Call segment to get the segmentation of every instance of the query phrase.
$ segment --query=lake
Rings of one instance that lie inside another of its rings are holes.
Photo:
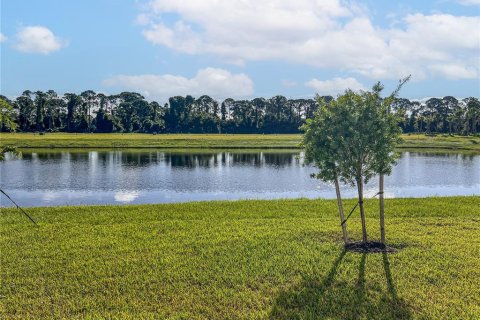
[[[0,165],[1,186],[20,206],[53,206],[64,205],[160,203],[211,200],[297,198],[335,198],[334,186],[309,177],[316,169],[302,164],[303,153],[296,151],[275,150],[233,151],[204,150],[200,151],[144,150],[80,151],[47,149],[23,152],[21,160],[9,156]],[[466,195],[480,195],[480,155],[440,153],[403,152],[391,176],[386,177],[386,197],[412,197]],[[375,177],[366,187],[366,196],[373,196],[377,191],[377,180]],[[356,197],[356,190],[345,185],[342,189],[342,195],[347,198]],[[9,201],[2,194],[0,206],[10,206]]]

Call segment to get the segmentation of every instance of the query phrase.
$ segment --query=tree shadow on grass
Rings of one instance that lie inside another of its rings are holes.
[[[367,254],[363,252],[358,269],[358,277],[355,283],[348,281],[348,275],[343,275],[344,281],[338,274],[339,268],[347,252],[343,250],[334,262],[327,275],[322,279],[313,276],[304,279],[301,284],[280,293],[277,298],[270,314],[270,319],[411,319],[412,315],[406,303],[398,297],[391,272],[387,254],[383,252],[383,264],[386,280],[387,292],[381,292],[371,297],[367,296],[367,285],[365,277],[366,260]]]

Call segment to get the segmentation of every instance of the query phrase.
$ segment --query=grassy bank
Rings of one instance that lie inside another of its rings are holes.
[[[159,135],[145,134],[72,134],[56,133],[43,135],[33,134],[0,134],[0,140],[2,145],[14,145],[21,148],[41,147],[64,148],[68,148],[72,147],[77,148],[298,148],[301,139],[300,135],[251,135],[241,134],[237,135],[217,134],[163,134]]]
[[[22,148],[231,148],[298,148],[301,140],[301,135],[297,134],[265,135],[251,134],[253,135],[241,134],[232,135],[222,134],[164,134],[160,135],[142,134],[80,134],[50,133],[43,135],[24,133],[26,134],[15,134],[1,133],[0,138],[0,146],[13,145]],[[441,135],[434,137],[422,135],[404,135],[404,143],[399,147],[410,149],[470,150],[480,152],[480,137],[445,136]]]
[[[92,318],[257,319],[391,319],[414,318],[437,319],[443,318],[476,319],[480,318],[480,288],[477,281],[480,277],[480,197],[455,197],[451,198],[395,199],[387,201],[387,234],[390,244],[400,249],[398,253],[386,255],[343,252],[335,200],[294,200],[215,202],[158,205],[32,208],[28,210],[39,222],[40,228],[34,227],[13,209],[2,209],[0,220],[1,283],[0,288],[0,318]],[[378,238],[377,201],[369,200],[366,204],[368,214],[367,225],[371,238]],[[356,216],[349,221],[349,229],[354,240],[361,237],[359,222]],[[353,201],[345,201],[347,209],[353,205]]]

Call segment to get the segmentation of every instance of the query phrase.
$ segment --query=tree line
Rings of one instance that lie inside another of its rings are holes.
[[[4,120],[9,118],[14,122],[16,130],[22,132],[74,132],[83,133],[98,132],[103,133],[120,132],[168,133],[299,133],[306,120],[313,117],[318,105],[315,99],[291,99],[278,95],[268,99],[260,98],[249,100],[236,100],[229,98],[220,102],[207,95],[196,98],[189,95],[172,97],[163,105],[155,101],[149,102],[141,94],[133,92],[124,92],[113,95],[107,95],[88,90],[79,94],[71,93],[59,95],[53,90],[32,92],[28,90],[12,101],[0,95],[2,102],[2,116],[1,131],[12,131],[12,126],[6,124]],[[431,98],[422,103],[398,97],[391,106],[391,111],[400,115],[402,120],[399,124],[404,133],[431,133],[474,134],[480,132],[480,103],[478,98],[472,97],[459,100],[451,96],[440,98]],[[324,96],[324,101],[330,101],[334,97]]]

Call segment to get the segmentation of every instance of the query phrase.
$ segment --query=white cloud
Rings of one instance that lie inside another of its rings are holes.
[[[468,6],[473,5],[480,5],[480,0],[458,0],[458,4],[459,3],[462,5]]]
[[[139,91],[147,97],[153,99],[166,99],[172,96],[180,95],[184,96],[189,94],[197,97],[206,94],[219,99],[230,97],[234,98],[251,96],[253,93],[253,82],[246,74],[233,74],[226,70],[214,68],[206,68],[198,71],[194,78],[189,79],[181,76],[165,74],[163,75],[119,75],[109,78],[104,81],[104,85],[108,86],[125,88],[131,90]]]
[[[448,79],[456,80],[457,79],[473,79],[477,78],[477,72],[479,71],[472,68],[467,68],[460,63],[447,63],[443,64],[433,65],[429,67],[432,72],[440,75]]]
[[[444,14],[414,14],[403,17],[394,27],[381,28],[373,23],[367,10],[360,7],[352,1],[329,0],[325,1],[311,0],[284,1],[266,0],[232,0],[228,1],[206,0],[202,1],[150,0],[147,13],[141,13],[138,18],[144,24],[143,35],[149,42],[188,54],[212,54],[226,61],[241,64],[250,61],[283,61],[310,65],[320,68],[338,69],[376,79],[398,79],[411,73],[416,80],[428,77],[443,77],[448,75],[437,71],[434,66],[455,62],[468,72],[459,73],[458,78],[480,74],[477,56],[480,49],[480,17],[467,17]]]
[[[49,29],[45,27],[41,26],[28,26],[20,28],[16,35],[16,42],[15,46],[19,51],[27,53],[33,53],[48,54],[52,52],[56,51],[67,45],[67,43],[61,39],[55,36],[53,32]]]
[[[340,93],[344,92],[347,89],[351,89],[355,91],[361,90],[365,90],[364,86],[354,78],[350,77],[346,78],[337,77],[330,80],[319,80],[314,78],[309,81],[305,83],[306,86],[315,89],[319,95],[330,95],[335,96]]]
[[[0,43],[6,41],[8,38],[4,35],[1,33],[0,34]]]
[[[281,56],[286,53],[277,52],[277,48],[285,48],[305,42],[312,37],[329,29],[336,23],[332,18],[351,16],[350,10],[344,7],[336,0],[315,1],[309,0],[299,0],[292,2],[269,0],[261,1],[245,0],[219,1],[215,0],[195,1],[155,0],[150,2],[150,11],[158,17],[157,21],[151,20],[148,28],[143,31],[144,38],[153,43],[166,46],[182,52],[195,53],[214,53],[222,55],[226,60],[252,60]],[[177,13],[182,17],[171,25],[166,25],[162,19],[162,14]]]
[[[451,72],[437,72],[454,63],[457,70],[468,70],[468,72],[459,72],[455,78],[460,79],[480,75],[480,66],[478,62],[478,53],[480,49],[480,17],[460,17],[444,14],[431,15],[415,14],[407,16],[405,20],[407,27],[403,30],[391,30],[389,47],[392,55],[396,60],[399,67],[406,66],[413,68],[411,73],[420,77],[425,77],[429,75],[429,70],[433,71],[432,75],[440,75],[441,77],[452,78]],[[442,65],[446,67],[438,67]]]
[[[181,20],[175,23],[172,30],[161,23],[154,25],[149,29],[144,31],[143,34],[146,39],[153,43],[163,45],[169,47],[175,47],[177,50],[188,53],[196,53],[201,45],[202,45],[200,41],[192,30],[190,26],[185,24]]]

